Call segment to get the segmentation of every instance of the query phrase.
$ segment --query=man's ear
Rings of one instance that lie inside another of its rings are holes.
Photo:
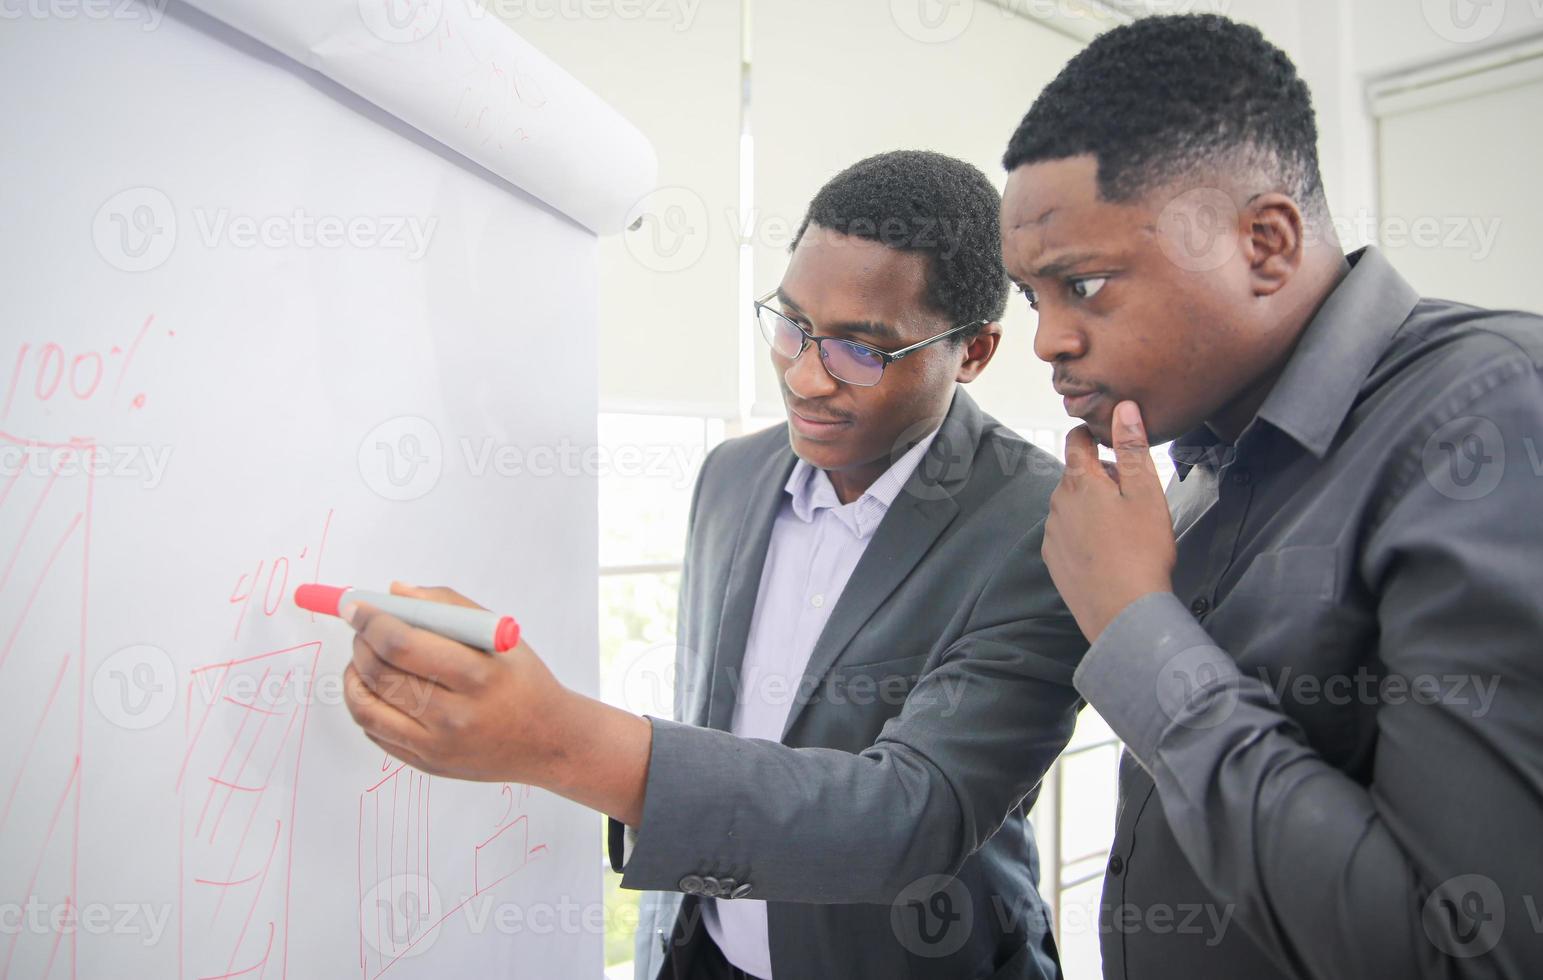
[[[1307,245],[1304,216],[1295,201],[1287,195],[1267,192],[1249,201],[1247,216],[1249,232],[1244,245],[1249,264],[1251,282],[1255,296],[1272,296],[1287,283],[1303,262]]]
[[[1002,333],[1001,323],[992,321],[983,325],[979,330],[963,347],[964,358],[956,375],[956,381],[960,383],[968,383],[978,377],[993,357],[1001,341]]]

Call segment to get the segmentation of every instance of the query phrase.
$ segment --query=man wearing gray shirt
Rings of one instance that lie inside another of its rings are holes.
[[[1106,977],[1328,978],[1521,977],[1543,974],[1543,388],[1543,319],[1421,298],[1374,248],[1345,256],[1328,225],[1310,96],[1289,60],[1253,29],[1211,16],[1150,18],[1100,36],[1040,95],[1009,145],[1003,219],[1005,266],[1039,312],[1036,347],[1081,426],[1067,440],[1067,470],[1052,499],[1043,552],[1054,579],[1092,647],[1076,674],[1076,688],[1125,741],[1116,832],[1102,901],[1101,934]],[[1165,501],[1147,446],[1172,439],[1177,474]],[[1100,465],[1096,442],[1115,448],[1117,463]]]

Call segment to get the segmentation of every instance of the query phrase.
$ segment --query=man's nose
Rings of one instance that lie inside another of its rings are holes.
[[[1085,335],[1073,317],[1059,316],[1042,310],[1039,315],[1033,345],[1036,356],[1050,364],[1060,360],[1080,358],[1086,354],[1087,347]]]
[[[828,372],[820,355],[818,345],[811,341],[806,348],[784,371],[784,380],[790,390],[799,398],[810,400],[831,395],[837,390],[838,383]]]

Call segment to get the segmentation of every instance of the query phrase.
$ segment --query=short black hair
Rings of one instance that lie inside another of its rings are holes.
[[[1309,89],[1286,54],[1266,40],[1259,30],[1212,13],[1145,17],[1102,34],[1077,54],[1039,95],[1011,138],[1002,164],[1010,171],[1021,165],[1090,154],[1097,158],[1099,194],[1109,201],[1129,201],[1196,169],[1226,165],[1258,168],[1308,214],[1327,214],[1317,154],[1317,130]]]
[[[901,150],[868,157],[838,173],[815,194],[789,248],[795,249],[811,222],[829,231],[873,241],[901,251],[925,254],[928,260],[926,301],[954,325],[1000,320],[1004,312],[1010,288],[1002,260],[999,221],[1001,196],[982,171],[966,162],[931,151]],[[978,328],[961,332],[950,340],[960,341],[979,332]]]

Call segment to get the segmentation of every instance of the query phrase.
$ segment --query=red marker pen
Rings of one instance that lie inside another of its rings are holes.
[[[310,584],[297,587],[293,601],[300,607],[315,612],[336,616],[350,603],[367,603],[413,626],[425,629],[469,646],[486,651],[504,652],[515,647],[519,642],[521,631],[516,619],[484,610],[451,605],[438,602],[352,588]]]

